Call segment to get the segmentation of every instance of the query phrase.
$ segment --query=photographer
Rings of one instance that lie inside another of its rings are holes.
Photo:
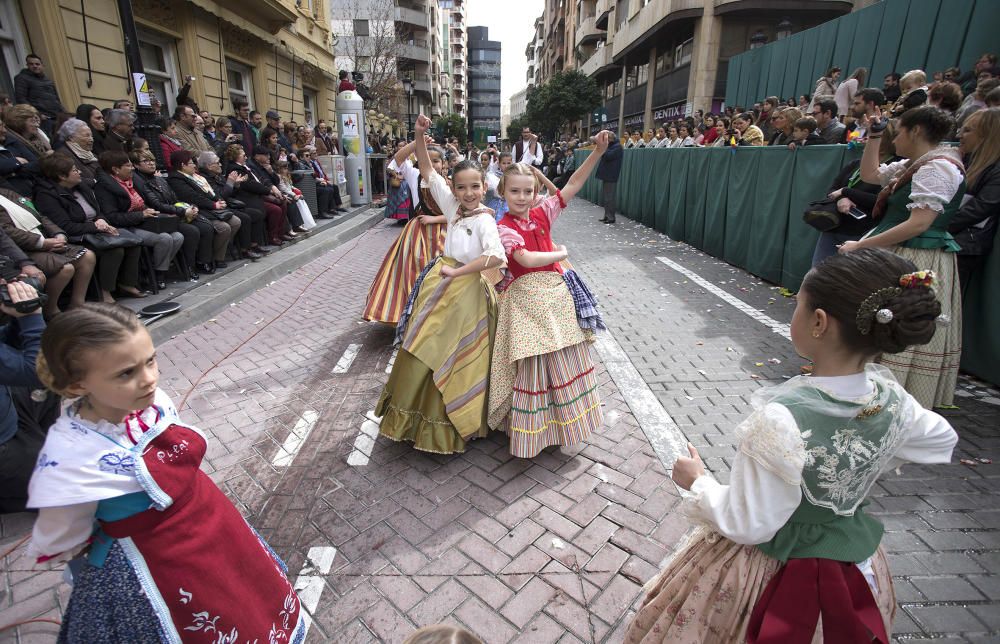
[[[31,390],[42,389],[35,372],[35,365],[45,324],[38,303],[39,293],[33,286],[23,281],[0,282],[0,288],[6,289],[10,304],[0,305],[0,310],[6,317],[0,349],[0,514],[25,511],[28,482],[34,469],[49,426],[58,414],[58,397],[49,394],[37,402]],[[0,237],[0,263],[6,264],[3,274],[7,280],[19,280],[16,256],[1,256],[8,252],[23,256],[7,235],[3,233]],[[36,300],[36,306],[29,312],[18,311],[15,307],[18,303]]]

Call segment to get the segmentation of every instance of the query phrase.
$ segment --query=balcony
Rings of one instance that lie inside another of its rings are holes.
[[[596,18],[592,16],[583,19],[577,29],[575,41],[577,47],[600,41],[606,38],[606,32],[597,28],[596,23]]]
[[[407,73],[413,84],[414,92],[431,92],[431,80],[429,74],[417,73]],[[399,81],[403,81],[401,77]]]
[[[606,46],[597,49],[593,55],[579,67],[581,73],[589,77],[594,77],[598,74],[618,67],[613,61],[612,56],[612,47]]]
[[[607,31],[608,27],[610,12],[614,5],[613,0],[597,0],[596,9],[595,26],[599,29]]]
[[[407,42],[404,42],[399,45],[399,50],[397,54],[399,58],[427,63],[430,59],[430,50],[427,41],[422,39],[414,39]]]
[[[428,30],[428,17],[426,13],[415,9],[399,6],[395,8],[395,22],[402,23],[417,27],[425,31]]]

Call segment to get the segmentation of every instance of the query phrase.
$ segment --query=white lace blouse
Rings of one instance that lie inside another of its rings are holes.
[[[495,219],[492,214],[485,213],[476,215],[458,216],[459,203],[444,179],[438,173],[434,173],[428,184],[432,195],[447,219],[447,231],[444,250],[444,255],[455,259],[465,265],[484,255],[497,259],[489,264],[494,268],[498,268],[506,264],[506,255],[499,236]]]
[[[924,156],[948,156],[958,161],[959,166],[942,159],[935,159],[926,163],[916,171],[911,180],[912,185],[908,210],[919,209],[928,209],[940,214],[944,208],[955,196],[963,180],[963,174],[959,169],[961,165],[961,157],[955,148],[937,148]],[[879,178],[883,187],[905,171],[909,164],[909,159],[886,164],[879,165]]]
[[[767,543],[786,523],[802,501],[802,473],[806,459],[805,447],[798,427],[791,413],[781,404],[769,403],[745,420],[737,430],[742,436],[732,467],[729,485],[723,485],[708,476],[700,476],[685,495],[684,511],[693,521],[703,524],[735,542],[745,544]],[[945,419],[933,412],[922,408],[909,394],[905,394],[899,413],[911,415],[910,421],[905,423],[907,435],[886,469],[892,469],[905,462],[930,464],[949,462],[958,436]],[[865,372],[847,376],[823,378],[810,377],[808,381],[841,399],[858,400],[872,395],[873,387]]]

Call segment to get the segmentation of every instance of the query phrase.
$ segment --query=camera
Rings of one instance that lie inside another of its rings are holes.
[[[48,296],[44,293],[42,284],[35,278],[20,275],[20,269],[7,257],[0,257],[0,275],[7,283],[20,282],[31,286],[36,292],[36,297],[32,299],[14,303],[11,298],[6,286],[0,286],[0,304],[4,305],[24,314],[35,312],[47,302]]]

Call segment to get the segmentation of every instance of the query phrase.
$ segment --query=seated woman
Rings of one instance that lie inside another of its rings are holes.
[[[209,274],[213,273],[215,268],[228,268],[225,258],[230,240],[234,238],[242,227],[243,221],[227,208],[225,200],[216,195],[208,181],[198,173],[192,153],[181,149],[172,153],[171,164],[174,169],[167,177],[167,182],[179,200],[197,207],[200,213],[211,222],[217,233],[214,256],[214,268],[208,264],[199,267]],[[219,236],[225,240],[220,242]]]
[[[234,214],[242,222],[238,230],[234,232],[235,244],[241,257],[255,261],[268,253],[259,245],[265,241],[265,215],[263,211],[250,207],[244,202],[234,197],[241,183],[247,178],[232,171],[229,175],[222,175],[222,165],[219,155],[214,152],[204,151],[198,155],[197,164],[199,174],[206,179],[216,195],[225,200]]]
[[[226,163],[224,173],[228,176],[234,172],[242,178],[233,197],[247,204],[248,208],[260,210],[266,214],[267,243],[280,247],[284,241],[283,237],[288,226],[283,199],[277,187],[273,187],[263,170],[251,168],[243,147],[238,145],[232,145],[227,149],[225,157]]]
[[[153,152],[147,151],[140,153],[131,153],[130,158],[135,168],[133,175],[133,184],[146,203],[158,212],[175,215],[179,219],[178,226],[179,232],[185,237],[181,252],[190,278],[196,281],[199,277],[198,270],[211,264],[213,260],[213,244],[218,243],[215,230],[209,221],[199,213],[198,207],[190,204],[183,205],[164,178],[156,172],[156,162]]]
[[[332,218],[336,212],[346,213],[340,193],[339,187],[331,181],[316,157],[316,148],[311,145],[306,145],[300,150],[299,159],[299,164],[301,168],[312,172],[316,182],[317,201],[319,210],[318,217],[323,218]]]
[[[119,236],[119,231],[105,220],[92,189],[81,182],[81,175],[71,159],[58,152],[40,162],[40,174],[34,200],[35,209],[46,217],[67,234],[69,241],[78,242],[87,234],[112,236]],[[97,261],[97,272],[103,302],[115,302],[111,290],[116,286],[119,293],[129,297],[146,297],[138,288],[139,246],[123,247],[94,251]]]
[[[142,227],[146,220],[157,216],[157,211],[147,205],[134,186],[132,179],[133,165],[126,153],[117,151],[106,151],[99,158],[102,171],[98,176],[95,192],[101,211],[107,220],[116,227],[127,229],[141,240],[141,244],[152,249],[154,269],[156,273],[157,288],[162,289],[166,288],[166,276],[172,261],[182,247],[184,239],[180,232],[166,233],[151,232]]]
[[[63,142],[55,151],[61,152],[73,160],[75,166],[80,170],[82,179],[93,185],[96,179],[96,174],[100,169],[97,157],[94,152],[94,140],[93,131],[85,122],[75,118],[70,118],[59,128],[58,135]]]
[[[44,307],[43,314],[48,319],[61,312],[58,305],[60,296],[67,285],[73,283],[70,298],[70,307],[80,306],[85,300],[87,289],[95,267],[96,258],[93,252],[81,246],[69,244],[67,234],[49,219],[37,211],[32,203],[14,191],[0,188],[0,227],[46,276],[45,291],[49,299]]]

